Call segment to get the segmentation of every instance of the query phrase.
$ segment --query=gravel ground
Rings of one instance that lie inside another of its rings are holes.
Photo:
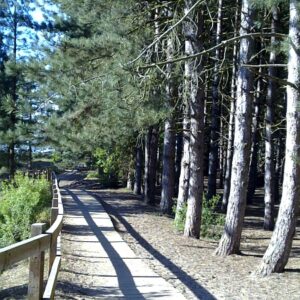
[[[148,207],[142,202],[140,198],[122,190],[113,191],[91,190],[94,195],[103,202],[105,208],[110,214],[116,227],[124,239],[138,256],[145,258],[145,262],[160,275],[181,291],[187,299],[290,299],[300,299],[300,236],[299,228],[293,244],[293,248],[286,271],[281,274],[275,274],[267,278],[256,277],[255,271],[260,262],[268,244],[271,232],[262,231],[262,217],[252,216],[252,211],[259,210],[254,206],[250,207],[243,232],[241,248],[243,255],[233,255],[226,258],[215,256],[214,251],[217,245],[217,241],[207,240],[198,240],[185,238],[175,230],[171,218],[160,215],[158,208]]]

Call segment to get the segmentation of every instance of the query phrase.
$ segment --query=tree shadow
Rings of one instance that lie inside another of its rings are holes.
[[[300,273],[300,268],[290,269],[292,268],[288,268],[284,270],[284,272],[295,273]]]
[[[87,191],[90,195],[97,199],[103,206],[108,213],[112,215],[120,221],[127,231],[134,239],[138,241],[141,246],[148,252],[152,255],[172,273],[190,290],[200,299],[205,299],[209,300],[216,299],[210,292],[203,287],[193,278],[185,272],[179,267],[163,255],[158,251],[141,236],[119,213],[113,206],[104,201],[102,197],[92,192]],[[129,207],[125,209],[125,212],[135,214],[134,207],[129,208]],[[123,208],[121,212],[124,212]]]
[[[28,291],[28,285],[26,284],[22,284],[24,285],[16,286],[12,287],[1,290],[0,291],[0,299],[25,299]]]
[[[92,297],[96,299],[119,299],[130,300],[137,299],[135,300],[145,299],[166,298],[170,297],[167,291],[153,291],[145,293],[145,297],[141,296],[137,296],[133,291],[129,291],[126,295],[112,296],[117,294],[119,290],[114,287],[99,287],[95,288],[87,287],[83,287],[80,285],[72,283],[72,284],[66,281],[61,281],[57,283],[58,291],[56,295],[64,298],[62,299],[78,299],[78,295],[82,295],[81,299],[85,299],[84,296]]]
[[[97,238],[99,242],[102,246],[107,254],[114,268],[117,275],[119,290],[121,290],[125,298],[133,295],[141,299],[145,299],[137,288],[135,284],[134,279],[129,269],[126,264],[102,232],[94,221],[90,214],[85,205],[76,194],[66,188],[67,193],[72,196],[73,200],[77,205],[77,209],[80,211],[88,225],[89,226],[85,226],[86,230],[87,231],[91,230]],[[81,294],[86,294],[90,296],[105,296],[106,292],[110,293],[113,292],[105,289],[93,289],[81,287],[78,291]],[[99,212],[99,206],[97,211]],[[79,233],[83,235],[83,232]],[[73,284],[71,288],[74,288]]]

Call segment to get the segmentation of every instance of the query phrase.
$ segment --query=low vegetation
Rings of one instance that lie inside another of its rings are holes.
[[[0,212],[0,248],[27,238],[30,236],[30,227],[32,223],[39,222],[49,223],[49,216],[51,197],[50,183],[45,178],[37,179],[30,178],[18,172],[12,182],[3,182],[1,187]]]
[[[219,239],[221,236],[223,228],[225,221],[225,216],[217,212],[217,208],[220,201],[220,197],[221,196],[217,195],[212,198],[208,200],[204,197],[202,204],[203,205],[202,210],[201,236],[212,239]],[[184,203],[178,214],[177,218],[175,218],[174,223],[175,228],[182,233],[184,231],[185,221],[186,219],[187,205],[188,204]],[[173,207],[173,212],[176,213],[176,204]]]

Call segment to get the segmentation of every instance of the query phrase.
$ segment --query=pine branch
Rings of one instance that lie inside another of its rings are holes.
[[[160,40],[170,32],[174,30],[178,25],[182,23],[191,12],[199,5],[204,3],[206,1],[200,0],[198,0],[181,19],[172,26],[162,34],[158,37],[149,45],[138,55],[138,57],[131,61],[126,65],[128,65],[132,64],[138,60],[151,48]]]
[[[279,38],[283,38],[283,39],[287,38],[287,34],[273,33],[269,32],[271,33],[251,33],[230,38],[230,39],[225,40],[218,44],[208,49],[202,51],[198,53],[192,55],[179,57],[174,59],[155,63],[150,64],[137,67],[139,68],[137,69],[144,69],[153,68],[158,66],[162,66],[167,64],[174,63],[191,59],[197,58],[203,55],[205,55],[219,48],[227,46],[227,45],[235,42],[243,38],[260,37],[270,37],[274,36]]]
[[[287,64],[260,64],[256,65],[248,64],[243,64],[240,66],[251,68],[263,68],[267,67],[265,68],[274,67],[280,67],[287,68]]]

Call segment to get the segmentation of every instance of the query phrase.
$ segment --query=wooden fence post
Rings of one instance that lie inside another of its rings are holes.
[[[29,272],[28,295],[28,299],[33,300],[37,299],[41,299],[41,298],[43,294],[43,286],[44,264],[44,252],[40,252],[40,254],[36,256],[34,256],[30,258],[29,267]],[[46,228],[46,224],[44,223],[36,223],[31,225],[31,237],[32,237],[36,236],[45,232]]]
[[[52,207],[58,207],[58,195],[56,194],[54,194],[52,200]]]

